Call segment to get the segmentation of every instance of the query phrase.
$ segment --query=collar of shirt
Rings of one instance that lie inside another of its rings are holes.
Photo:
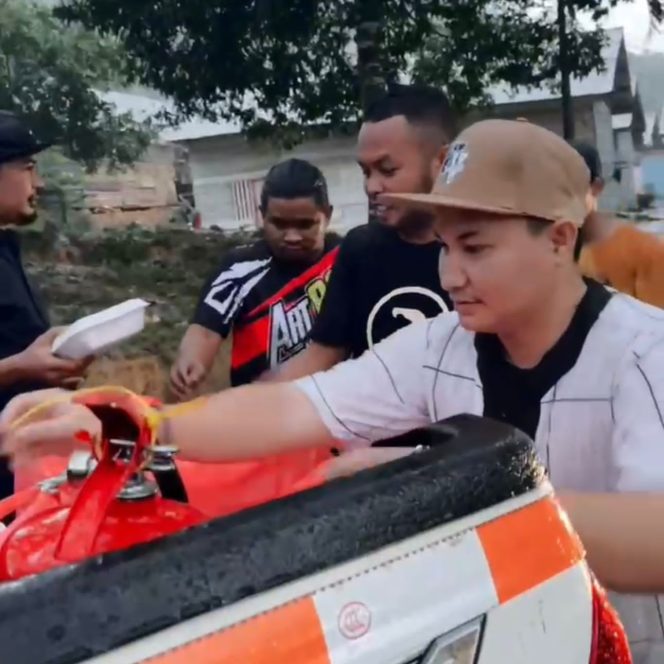
[[[485,416],[507,421],[534,437],[540,414],[540,402],[550,389],[568,372],[575,366],[590,331],[611,297],[611,293],[597,282],[586,280],[587,290],[577,308],[567,329],[558,341],[545,355],[537,366],[531,369],[521,369],[510,363],[497,336],[488,334],[476,334],[475,339],[478,372],[483,386],[485,407],[484,412]]]

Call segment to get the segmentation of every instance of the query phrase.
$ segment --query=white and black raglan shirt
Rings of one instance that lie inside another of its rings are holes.
[[[405,328],[355,359],[296,383],[310,398],[333,436],[351,446],[368,445],[461,413],[490,416],[507,422],[530,434],[557,490],[594,492],[664,491],[664,312],[622,294],[616,294],[591,281],[567,332],[534,370],[521,370],[509,365],[495,336],[473,334],[463,329],[455,312]],[[629,632],[636,663],[664,662],[664,621],[660,598],[652,596],[619,596],[612,598]]]

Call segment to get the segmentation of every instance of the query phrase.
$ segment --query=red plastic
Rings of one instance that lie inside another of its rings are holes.
[[[288,496],[324,484],[324,465],[335,457],[326,449],[313,449],[260,459],[254,461],[220,464],[207,464],[183,461],[176,458],[176,465],[185,485],[190,504],[210,518],[217,518]],[[17,468],[15,480],[17,491],[26,490],[47,479],[58,476],[66,470],[67,460],[59,457],[47,457],[34,462],[28,467]]]
[[[211,518],[223,516],[317,486],[324,482],[323,467],[332,457],[329,450],[305,450],[243,463],[205,464],[176,461],[189,497],[189,506],[158,497],[132,502],[118,501],[116,496],[142,462],[142,455],[151,443],[151,434],[145,415],[147,406],[159,406],[157,401],[108,389],[77,397],[77,401],[91,407],[112,405],[127,414],[138,426],[140,433],[130,464],[114,462],[108,443],[104,443],[97,468],[87,480],[63,483],[47,492],[38,490],[36,484],[65,473],[67,460],[56,457],[43,458],[26,467],[18,468],[16,473],[17,495],[0,502],[0,519],[14,511],[18,515],[13,524],[0,535],[0,580],[16,579],[103,553],[122,549],[176,532]],[[79,442],[90,443],[89,436],[77,435]]]
[[[24,517],[18,525],[13,524],[3,535],[3,543],[0,549],[0,581],[15,580],[29,575],[41,573],[66,564],[74,563],[89,557],[124,549],[169,535],[201,523],[204,519],[188,506],[159,498],[154,498],[134,503],[114,501],[105,513],[103,522],[99,528],[92,522],[89,527],[97,531],[91,547],[87,548],[88,540],[67,540],[77,555],[58,555],[58,545],[62,542],[61,536],[70,513],[70,507],[60,498],[40,494],[40,501],[34,504],[29,517]]]
[[[54,484],[39,491],[27,490],[0,503],[0,518],[17,508],[18,517],[0,536],[0,581],[14,580],[101,554],[119,550],[166,536],[203,522],[206,518],[201,512],[188,505],[167,500],[158,495],[129,502],[118,499],[118,494],[132,476],[139,470],[144,454],[150,443],[150,429],[141,414],[140,404],[136,402],[120,406],[139,426],[140,434],[129,460],[119,461],[116,457],[118,450],[105,440],[97,467],[88,478],[82,481],[63,481],[59,486]]]
[[[322,471],[324,464],[333,458],[330,452],[324,449],[314,449],[273,456],[254,461],[222,464],[203,464],[178,460],[176,464],[185,485],[191,504],[212,518],[221,517],[291,495],[324,483]]]
[[[633,664],[628,640],[625,630],[617,613],[610,604],[604,591],[594,579],[593,584],[593,637],[589,664]]]

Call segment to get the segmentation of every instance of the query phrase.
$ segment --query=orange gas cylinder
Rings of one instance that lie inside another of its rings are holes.
[[[147,417],[142,417],[140,408],[125,408],[125,404],[115,403],[107,407],[103,417],[121,413],[125,420],[123,427],[127,431],[127,421],[139,432],[133,441],[110,438],[104,425],[104,438],[98,448],[96,458],[86,452],[75,454],[66,473],[56,478],[42,482],[37,489],[27,489],[0,503],[0,520],[13,512],[19,515],[0,535],[0,581],[14,580],[101,554],[122,549],[160,538],[198,524],[205,520],[203,514],[189,505],[160,495],[157,484],[147,479],[146,470],[152,470],[156,477],[159,471],[173,467],[171,456],[175,451],[153,445],[151,428]],[[117,423],[109,429],[118,431]]]

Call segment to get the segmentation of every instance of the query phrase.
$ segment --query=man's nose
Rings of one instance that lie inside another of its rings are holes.
[[[454,253],[450,252],[441,251],[441,255],[439,263],[439,269],[442,288],[449,292],[463,288],[467,282],[467,276],[463,267],[462,263]]]
[[[284,241],[291,244],[299,244],[302,240],[302,235],[299,231],[292,229],[287,229],[284,235]]]
[[[372,174],[365,178],[365,187],[367,195],[371,197],[384,193],[384,187],[383,180],[380,176],[376,174]]]
[[[35,172],[33,175],[33,186],[35,190],[38,194],[42,193],[45,187],[44,181],[39,173]]]

